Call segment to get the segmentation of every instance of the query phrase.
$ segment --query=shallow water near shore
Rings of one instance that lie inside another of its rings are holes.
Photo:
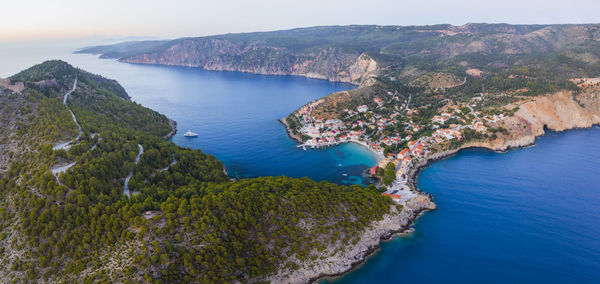
[[[466,149],[447,159],[434,162],[425,168],[418,178],[419,188],[433,195],[438,208],[416,220],[414,233],[382,243],[381,249],[354,271],[340,278],[323,280],[322,283],[399,283],[480,282],[489,283],[599,283],[600,276],[600,128],[596,126],[591,129],[573,130],[562,133],[550,132],[536,140],[536,147],[512,150],[504,154],[482,149]]]

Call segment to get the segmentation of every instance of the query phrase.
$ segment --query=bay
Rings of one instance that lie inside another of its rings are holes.
[[[236,72],[221,72],[207,71],[196,68],[128,64],[109,59],[100,59],[94,55],[71,53],[82,46],[84,42],[59,42],[24,43],[0,45],[0,61],[5,62],[0,67],[0,73],[4,77],[14,74],[32,65],[51,59],[62,59],[79,68],[118,81],[135,102],[164,114],[178,123],[178,132],[171,140],[181,146],[196,149],[215,156],[224,163],[232,178],[287,175],[293,177],[307,177],[319,181],[327,181],[342,184],[368,184],[372,181],[361,174],[376,163],[376,157],[365,148],[357,144],[347,144],[325,149],[308,149],[296,148],[297,144],[288,137],[284,127],[278,120],[305,104],[334,92],[351,89],[353,85],[294,76],[267,76]],[[198,137],[192,138],[182,136],[188,130],[198,133]]]

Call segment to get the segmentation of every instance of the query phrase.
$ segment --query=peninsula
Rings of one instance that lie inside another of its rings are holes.
[[[0,92],[0,206],[0,282],[154,282],[215,282],[308,281],[303,278],[292,278],[302,263],[323,263],[330,259],[330,265],[350,269],[352,261],[344,259],[355,251],[367,250],[379,241],[379,231],[392,219],[395,226],[406,226],[413,214],[400,210],[373,187],[343,186],[330,183],[284,177],[265,177],[232,181],[226,175],[223,164],[212,156],[166,141],[176,125],[165,116],[131,101],[124,89],[115,81],[78,69],[63,61],[54,60],[39,64],[1,81]],[[420,205],[415,203],[414,211],[418,211]]]

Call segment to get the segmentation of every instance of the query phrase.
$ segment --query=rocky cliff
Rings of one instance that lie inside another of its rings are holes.
[[[501,136],[494,140],[468,143],[462,148],[471,147],[482,147],[499,151],[503,151],[508,149],[530,145],[535,142],[535,137],[545,134],[545,128],[555,131],[563,131],[576,128],[587,128],[600,123],[600,95],[595,92],[584,92],[577,94],[565,91],[561,91],[553,94],[541,95],[520,104],[519,109],[514,116],[504,120],[501,125],[510,131],[510,136]]]
[[[208,70],[225,71],[234,71],[268,75],[295,75],[328,80],[358,84],[364,80],[376,74],[378,64],[366,54],[335,47],[298,52],[285,48],[255,43],[246,45],[222,39],[206,38],[198,39],[185,39],[160,52],[141,54],[121,59],[123,62],[145,64],[153,64],[198,67]]]
[[[555,94],[547,96],[539,96],[533,101],[522,104],[516,116],[528,122],[532,129],[534,135],[539,135],[544,133],[543,127],[545,126],[552,130],[559,131],[575,128],[586,128],[596,124],[600,123],[600,107],[598,107],[599,98],[598,94],[591,93],[581,94],[577,97],[568,92],[560,92]],[[588,104],[580,103],[575,100],[575,98],[584,99],[589,102]],[[595,100],[596,104],[591,103]]]
[[[493,140],[483,140],[467,142],[457,149],[435,151],[414,165],[410,173],[411,183],[416,186],[416,177],[421,169],[425,167],[430,161],[438,160],[453,155],[462,149],[471,148],[485,148],[495,151],[505,151],[511,149],[533,145],[537,136],[545,135],[545,128],[554,131],[563,131],[578,128],[586,128],[600,124],[600,95],[597,88],[576,94],[567,91],[563,91],[552,94],[541,95],[518,104],[519,108],[515,115],[504,120],[499,125],[509,130],[509,135],[501,135]]]

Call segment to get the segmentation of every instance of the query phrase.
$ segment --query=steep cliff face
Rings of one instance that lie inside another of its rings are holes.
[[[376,77],[377,71],[379,67],[376,61],[365,53],[362,53],[359,57],[354,64],[349,67],[347,72],[352,82],[361,82],[365,85],[372,85],[367,82],[372,82],[372,80],[367,80]]]
[[[562,91],[553,94],[541,95],[519,105],[519,109],[514,116],[504,120],[500,126],[509,130],[511,136],[499,136],[497,139],[488,141],[478,141],[465,144],[460,148],[479,147],[502,151],[508,149],[530,145],[534,143],[536,137],[545,134],[545,128],[555,131],[563,131],[576,128],[587,128],[600,123],[600,95],[596,92],[586,92],[575,95],[567,91]]]
[[[233,42],[228,40],[212,38],[199,38],[182,40],[163,51],[141,54],[120,59],[130,63],[171,65],[203,68],[207,70],[228,71],[235,71],[269,75],[296,75],[327,80],[360,84],[363,80],[375,75],[378,67],[376,62],[368,55],[337,47],[319,48],[300,51],[295,51],[282,47],[271,46],[260,42],[244,43]]]
[[[596,124],[600,123],[600,109],[597,105],[591,104],[581,104],[575,101],[573,95],[568,92],[561,92],[548,96],[539,96],[534,101],[528,102],[520,106],[520,110],[515,114],[530,123],[534,134],[538,135],[543,133],[544,125],[552,130],[559,131],[575,128],[586,128]],[[598,102],[598,95],[593,93],[579,95],[583,98],[596,99]]]

